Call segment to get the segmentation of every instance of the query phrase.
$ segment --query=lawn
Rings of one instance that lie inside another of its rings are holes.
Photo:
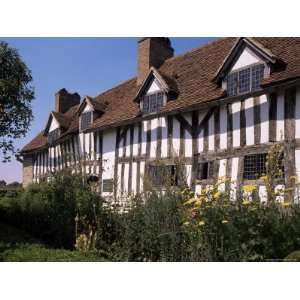
[[[9,262],[61,262],[96,261],[103,261],[105,260],[101,257],[94,254],[87,254],[81,253],[77,251],[73,251],[62,249],[54,249],[46,247],[45,245],[31,236],[25,232],[8,225],[0,223],[0,261]]]

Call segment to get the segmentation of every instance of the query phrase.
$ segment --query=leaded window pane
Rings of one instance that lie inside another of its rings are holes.
[[[261,87],[260,86],[262,80],[264,76],[264,65],[262,64],[258,65],[256,65],[252,67],[252,91],[257,90]]]
[[[92,112],[84,112],[86,113],[82,113],[81,118],[80,124],[81,130],[85,130],[85,129],[89,128],[90,124],[91,124],[92,116]]]
[[[157,112],[160,110],[163,105],[163,93],[154,93],[156,94],[149,95],[144,97],[143,100],[142,109],[144,113],[150,113]]]
[[[250,90],[250,68],[246,68],[248,69],[244,69],[240,71],[239,72],[239,93],[243,93],[251,91]]]
[[[157,99],[156,94],[152,94],[154,95],[150,95],[150,112],[156,112],[157,106]]]
[[[143,99],[143,112],[149,112],[149,96],[145,96]]]
[[[48,133],[48,143],[51,144],[52,144],[59,138],[60,134],[60,129],[58,128]]]
[[[267,153],[261,153],[263,154],[246,155],[244,158],[244,179],[253,180],[254,180],[258,179],[266,174]]]
[[[157,111],[159,111],[163,105],[163,93],[158,93],[157,96]]]
[[[229,96],[233,96],[237,95],[237,87],[238,77],[238,73],[232,73],[227,76],[227,92]]]

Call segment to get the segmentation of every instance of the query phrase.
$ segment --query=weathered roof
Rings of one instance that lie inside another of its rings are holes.
[[[213,81],[215,75],[236,42],[238,38],[222,38],[206,45],[183,54],[169,59],[157,70],[168,83],[176,87],[176,96],[163,107],[161,111],[165,113],[195,105],[195,104],[204,103],[219,99],[224,96],[224,92],[221,87]],[[104,128],[117,125],[119,123],[126,121],[132,121],[141,115],[138,103],[134,100],[140,87],[136,85],[137,79],[133,78],[108,90],[93,98],[95,102],[105,106],[105,112],[91,124],[91,129]],[[282,68],[274,71],[268,79],[263,82],[264,85],[269,85],[289,79],[300,77],[300,38],[252,38],[253,41],[258,43],[274,55],[283,62]],[[30,151],[43,146],[44,141],[39,134],[36,138],[23,148],[23,151]],[[78,115],[75,113],[69,128],[63,135],[78,132]]]

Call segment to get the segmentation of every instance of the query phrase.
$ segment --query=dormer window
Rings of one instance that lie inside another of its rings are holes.
[[[260,89],[261,82],[264,77],[264,72],[265,64],[255,64],[255,65],[232,72],[227,76],[227,90],[228,96],[235,96],[241,94],[247,93],[251,91],[255,91]]]
[[[159,111],[163,105],[164,99],[164,94],[161,92],[156,92],[149,95],[149,94],[144,96],[142,102],[142,109],[143,113],[154,113]]]
[[[57,128],[53,130],[48,133],[48,143],[51,145],[59,138],[60,134],[60,130],[61,129]]]
[[[91,125],[92,117],[92,111],[86,111],[88,112],[83,112],[80,117],[80,130],[82,131],[87,129]]]

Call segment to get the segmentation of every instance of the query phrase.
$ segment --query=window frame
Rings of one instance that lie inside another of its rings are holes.
[[[59,127],[53,130],[48,132],[47,141],[49,145],[53,145],[54,144],[56,140],[58,140],[61,134],[61,131]]]
[[[214,179],[214,178],[215,160],[208,160],[206,161],[199,161],[197,164],[197,169],[196,180],[201,181],[209,181]],[[206,165],[206,174],[205,179],[202,175],[203,167],[200,166],[202,165]]]
[[[90,111],[82,112],[80,115],[80,121],[79,128],[81,132],[84,131],[89,128],[89,127],[92,123],[93,119],[93,112],[92,110],[88,110]],[[85,115],[86,115],[89,114],[91,115],[90,122],[88,126],[86,128],[82,129],[82,116]]]
[[[184,167],[183,170],[184,174],[181,174],[180,166],[175,164],[160,164],[150,163],[145,166],[147,167],[146,168],[145,173],[146,177],[150,178],[151,184],[155,189],[159,189],[164,190],[168,185],[172,188],[176,188],[180,186],[185,184],[184,182],[184,178],[181,178],[181,175],[185,176],[185,172],[186,172]],[[168,169],[163,172],[160,173],[158,177],[154,176],[154,173],[150,171],[151,169],[152,168],[161,168]],[[170,178],[171,176],[171,181],[167,183],[167,180],[162,180],[165,178]],[[170,172],[170,176],[166,175],[165,177],[164,175]]]
[[[256,88],[253,88],[253,68],[260,66],[263,66],[263,75],[261,81],[266,77],[268,67],[265,62],[257,62],[259,63],[254,63],[240,68],[229,73],[227,75],[224,80],[226,84],[226,89],[228,96],[232,97],[242,95],[256,91],[258,91],[262,88],[260,86]],[[249,90],[247,91],[240,92],[240,73],[246,70],[249,69]],[[234,76],[237,75],[237,77],[235,85],[233,89],[231,89],[235,91],[235,95],[228,92],[229,91],[228,78],[230,76]]]
[[[112,178],[105,178],[103,179],[102,180],[101,186],[102,188],[102,193],[113,193],[114,191],[114,179]],[[110,187],[112,188],[108,190],[104,190],[105,186],[106,188],[108,184],[109,188]]]
[[[160,111],[163,106],[165,106],[166,102],[166,96],[164,92],[160,90],[161,91],[156,91],[149,93],[147,93],[142,97],[141,102],[140,108],[143,114],[147,115],[156,114]],[[151,97],[152,97],[155,96],[155,107],[156,107],[155,111],[152,111],[151,107]],[[160,95],[161,93],[161,97],[162,97],[160,105],[158,105],[159,101],[159,99],[158,95]],[[145,111],[145,107],[149,108],[148,109],[148,111]],[[148,98],[147,102],[145,102],[145,98]],[[144,104],[147,103],[147,106]]]

